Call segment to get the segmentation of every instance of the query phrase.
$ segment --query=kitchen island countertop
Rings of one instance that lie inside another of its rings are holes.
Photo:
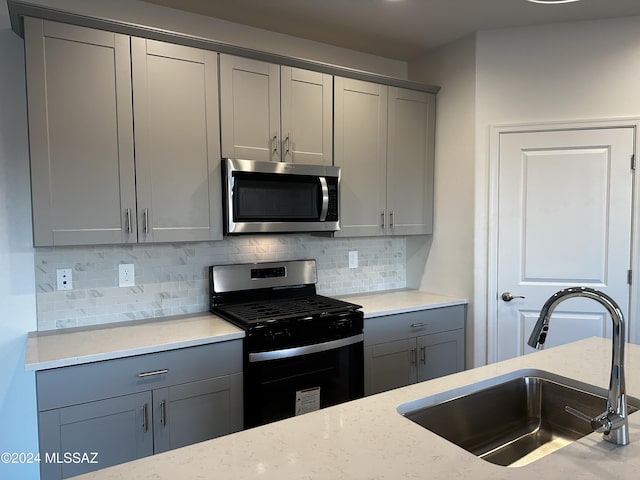
[[[310,413],[87,474],[76,478],[84,480],[112,480],[130,478],[141,480],[218,478],[231,479],[407,479],[411,478],[516,479],[520,480],[602,478],[636,479],[640,469],[640,413],[629,416],[631,443],[623,448],[603,441],[600,434],[593,433],[551,454],[523,467],[502,467],[484,461],[415,424],[397,413],[396,408],[403,403],[522,369],[536,368],[600,387],[608,386],[611,358],[611,339],[591,338],[585,340],[390,391]],[[628,344],[626,358],[628,395],[640,397],[640,346]]]

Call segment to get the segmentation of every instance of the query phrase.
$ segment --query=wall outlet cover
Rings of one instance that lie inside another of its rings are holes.
[[[358,268],[358,251],[356,250],[354,251],[349,251],[348,254],[348,258],[349,268],[351,269]]]
[[[73,290],[72,272],[72,268],[62,268],[56,270],[57,278],[57,291],[64,290]]]
[[[135,275],[134,264],[119,264],[119,287],[135,286]]]

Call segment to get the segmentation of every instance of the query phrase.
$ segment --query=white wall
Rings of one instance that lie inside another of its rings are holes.
[[[34,374],[24,372],[24,355],[27,332],[36,329],[34,262],[32,242],[27,136],[26,105],[24,77],[23,41],[10,30],[6,4],[0,1],[0,367],[0,452],[37,452],[37,436]],[[39,479],[38,464],[25,465],[0,463],[0,479]]]
[[[479,360],[481,351],[486,348],[486,320],[488,313],[488,297],[494,298],[495,288],[487,283],[488,268],[487,263],[487,233],[492,219],[488,217],[489,194],[489,132],[492,125],[527,123],[538,123],[615,118],[640,116],[640,16],[631,18],[485,31],[477,33],[476,145],[475,214],[475,292],[475,356]]]
[[[423,290],[473,299],[473,232],[475,125],[475,34],[440,48],[410,62],[408,75],[411,80],[440,85],[441,89],[437,95],[436,120],[435,187],[434,212],[434,233],[425,243],[423,237],[407,238],[407,284],[413,284]],[[467,318],[467,367],[473,366],[473,310],[470,302]]]

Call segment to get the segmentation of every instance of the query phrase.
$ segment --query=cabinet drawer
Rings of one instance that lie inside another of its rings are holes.
[[[42,411],[107,398],[230,374],[242,372],[242,340],[234,340],[211,344],[130,357],[41,371],[36,373],[36,379],[38,410]]]
[[[364,345],[368,345],[415,337],[417,336],[453,330],[464,328],[466,306],[458,305],[405,313],[365,319],[364,324]]]

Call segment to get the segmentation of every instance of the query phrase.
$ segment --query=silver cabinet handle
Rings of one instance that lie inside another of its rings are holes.
[[[389,212],[390,222],[390,228],[394,228],[394,210],[392,210]]]
[[[385,226],[385,212],[383,211],[381,211],[381,225],[380,225],[384,230]]]
[[[161,417],[160,421],[163,426],[166,427],[167,423],[166,406],[166,401],[164,400],[162,400],[161,405]]]
[[[142,408],[143,420],[143,430],[145,433],[148,432],[148,405],[149,404],[145,403]]]
[[[417,350],[414,348],[413,347],[410,351],[411,363],[412,366],[417,366]]]
[[[426,364],[426,346],[421,346],[420,349],[420,363],[424,365]]]
[[[126,212],[126,225],[127,233],[131,234],[132,232],[131,210],[132,209],[128,208],[127,207]]]
[[[162,369],[160,370],[153,371],[147,372],[142,372],[137,375],[139,378],[143,378],[158,375],[164,374],[169,372],[169,369]]]
[[[277,155],[278,153],[278,146],[277,137],[277,133],[273,135],[272,142],[273,149],[272,153],[273,155]]]
[[[418,322],[420,323],[416,323],[409,325],[413,328],[417,328],[421,327],[428,326],[428,323],[424,322]]]
[[[143,232],[146,234],[148,234],[149,230],[149,213],[148,208],[145,208],[143,212]]]
[[[287,133],[286,137],[283,143],[283,145],[286,145],[286,151],[283,146],[283,157],[286,157],[290,152],[290,133]]]
[[[523,299],[526,297],[518,295],[513,295],[509,292],[504,292],[503,294],[502,292],[501,298],[503,301],[508,302],[513,301],[511,300],[518,298]]]

